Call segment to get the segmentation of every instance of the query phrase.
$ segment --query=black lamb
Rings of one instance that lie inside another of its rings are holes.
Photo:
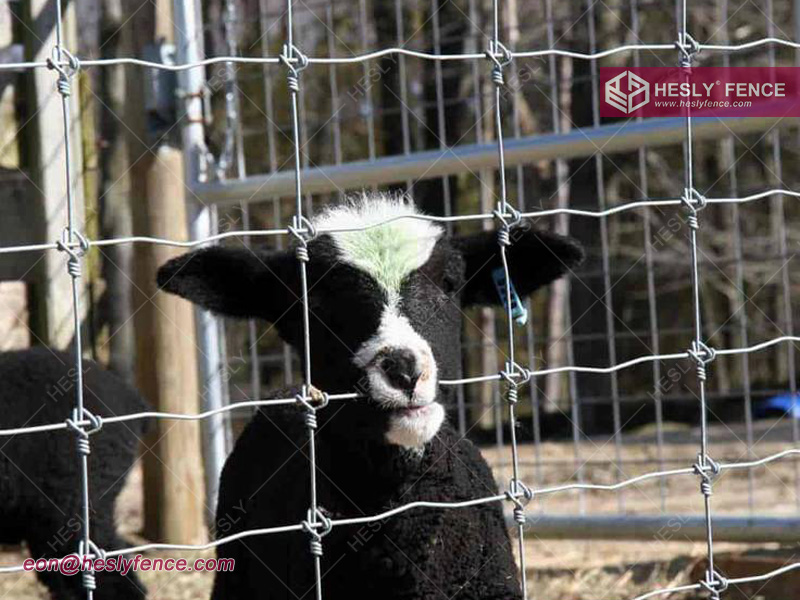
[[[67,429],[47,432],[23,434],[0,438],[0,543],[9,544],[27,543],[32,558],[58,558],[78,551],[82,518],[81,480],[75,432]],[[71,417],[75,402],[76,370],[73,355],[43,348],[0,353],[0,407],[0,428],[8,429],[63,422]],[[143,420],[104,426],[91,436],[91,453],[89,457],[90,521],[91,540],[101,549],[110,550],[124,547],[123,541],[117,534],[114,514],[115,500],[134,461],[144,426]],[[94,415],[106,417],[144,411],[147,407],[137,392],[117,377],[90,361],[84,361],[85,407]],[[96,573],[97,588],[94,595],[96,600],[144,599],[146,590],[131,570],[126,576],[115,573]],[[38,577],[49,589],[53,598],[60,600],[82,599],[86,597],[80,576],[67,576],[50,572],[39,572]]]
[[[462,306],[498,304],[497,277],[501,264],[495,232],[448,238],[439,226],[423,218],[409,201],[378,195],[366,195],[326,211],[312,221],[318,235],[307,244],[312,376],[314,386],[328,393],[363,392],[365,399],[333,401],[316,411],[317,496],[322,519],[339,520],[375,515],[416,501],[459,502],[489,497],[499,493],[491,471],[476,447],[458,435],[444,417],[452,388],[438,383],[461,375]],[[500,501],[457,508],[416,507],[368,524],[336,524],[323,536],[322,583],[325,598],[511,600],[523,597]],[[254,529],[299,523],[307,519],[310,491],[305,406],[262,409],[247,426],[226,463],[221,477],[216,526],[217,538]],[[181,256],[160,269],[159,286],[219,313],[237,317],[260,317],[274,324],[283,339],[299,349],[303,347],[299,273],[295,252],[262,252],[214,247]],[[218,556],[236,559],[235,571],[217,574],[213,595],[215,600],[313,598],[315,575],[306,531],[246,537],[220,546]],[[573,240],[520,225],[512,230],[508,256],[510,273],[517,293],[523,297],[561,275],[582,260],[582,250]],[[277,396],[293,397],[299,390],[285,390]]]

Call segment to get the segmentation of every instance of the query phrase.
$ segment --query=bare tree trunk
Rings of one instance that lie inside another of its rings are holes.
[[[548,341],[546,359],[548,368],[565,365],[567,353],[566,309],[569,291],[569,282],[561,278],[552,284],[548,304]],[[567,133],[571,128],[569,117],[571,106],[572,59],[564,58],[561,62],[560,83],[558,93],[561,110],[558,126],[560,133]],[[563,374],[552,374],[546,377],[545,390],[545,412],[552,412],[563,406],[569,406],[565,384],[566,378]],[[557,208],[568,208],[570,196],[569,170],[566,160],[556,159]],[[569,229],[569,215],[561,214],[556,219],[556,232],[567,235]]]
[[[106,150],[100,154],[100,171],[103,200],[101,207],[101,228],[103,237],[129,237],[133,232],[130,199],[129,155],[124,133],[118,116],[125,113],[126,79],[124,66],[111,66],[100,70],[100,95],[106,107],[100,115],[100,139]],[[108,247],[102,251],[102,266],[106,287],[104,298],[98,311],[105,328],[101,332],[101,347],[108,346],[110,368],[129,382],[134,382],[135,347],[131,297],[132,288],[130,275],[133,271],[133,247],[127,244]],[[103,0],[102,34],[103,56],[109,57],[130,55],[118,30],[128,16],[123,11],[122,0]]]

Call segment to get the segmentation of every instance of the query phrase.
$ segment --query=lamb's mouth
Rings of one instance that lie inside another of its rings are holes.
[[[423,417],[429,414],[432,410],[434,406],[435,402],[428,402],[428,403],[394,407],[390,408],[392,413],[399,416],[414,417]]]
[[[389,413],[389,427],[385,437],[389,443],[409,448],[421,448],[436,435],[444,419],[444,410],[441,404],[434,401],[424,403],[411,403],[403,405],[386,406]]]

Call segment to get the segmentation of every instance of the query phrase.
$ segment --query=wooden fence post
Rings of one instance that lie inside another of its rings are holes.
[[[178,253],[173,247],[146,244],[135,247],[134,300],[138,387],[157,410],[184,413],[197,413],[199,402],[194,316],[191,303],[157,290],[155,280],[158,267]],[[154,540],[176,543],[199,543],[207,538],[204,516],[205,500],[199,423],[156,420],[147,441],[148,449],[144,457],[145,505],[145,536]],[[127,70],[127,105],[125,120],[128,127],[128,154],[131,161],[131,201],[135,233],[162,238],[184,240],[188,237],[183,160],[182,152],[161,139],[155,144],[145,108],[143,79],[148,75],[141,68]],[[135,56],[142,56],[147,45],[172,38],[171,1],[159,0],[153,5],[142,7],[129,6],[128,14],[136,14],[125,26],[126,48]]]
[[[60,238],[67,222],[64,138],[62,119],[61,97],[56,88],[56,74],[46,69],[35,69],[28,75],[29,86],[26,104],[31,112],[30,121],[24,131],[29,147],[27,166],[34,184],[32,194],[36,199],[42,230],[37,237],[42,240],[55,241]],[[68,292],[71,282],[65,266],[65,257],[55,252],[47,252],[40,258],[35,307],[37,318],[33,328],[40,339],[52,347],[66,348],[73,338],[72,299]],[[26,55],[28,60],[43,61],[49,58],[56,41],[55,18],[55,6],[53,0],[31,0],[24,4],[26,26]],[[72,154],[72,175],[76,222],[79,230],[83,230],[84,222],[83,158],[77,76],[73,81],[70,99],[73,118],[70,139]],[[67,3],[64,7],[64,44],[67,49],[76,49],[75,3]],[[84,300],[82,306],[85,312],[88,303]]]
[[[137,344],[137,381],[146,398],[161,412],[193,413],[198,411],[198,388],[194,315],[192,305],[181,299],[156,290],[155,275],[159,265],[178,254],[173,248],[147,245],[138,247],[135,254],[137,294],[134,303]],[[145,479],[145,535],[151,539],[176,543],[197,543],[205,540],[205,498],[199,422],[157,420],[147,441],[149,449],[144,457]],[[147,235],[182,240],[188,238],[183,179],[183,157],[179,150],[162,145],[142,171],[145,193],[134,210],[134,221],[137,231]]]

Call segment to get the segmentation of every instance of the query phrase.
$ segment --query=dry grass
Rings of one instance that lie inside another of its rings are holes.
[[[527,536],[526,553],[531,589],[536,600],[623,600],[658,588],[688,583],[705,553],[704,544],[686,541],[664,542],[656,539],[634,542],[537,539],[534,527]],[[578,514],[582,505],[588,513],[618,514],[621,506],[627,514],[655,514],[665,507],[668,512],[699,515],[703,506],[696,476],[670,478],[663,482],[656,480],[627,489],[621,497],[616,493],[594,492],[580,496],[573,492],[536,498],[528,509],[563,514]],[[746,472],[725,472],[715,485],[713,499],[715,514],[748,515],[751,489],[754,514],[784,515],[796,513],[795,462],[783,461]],[[585,481],[610,483],[657,469],[658,452],[651,432],[641,432],[636,436],[626,436],[620,449],[626,462],[615,467],[616,449],[613,441],[584,441],[578,449]],[[524,479],[538,487],[577,480],[574,447],[571,443],[545,443],[537,454],[532,444],[520,447]],[[194,600],[208,597],[212,577],[206,573],[143,572],[139,574],[148,586],[152,600]],[[140,486],[141,474],[135,471],[119,501],[118,518],[125,537],[138,543],[142,517]],[[691,464],[696,458],[698,442],[696,429],[675,428],[667,432],[668,443],[662,456],[669,468]],[[712,429],[712,455],[720,461],[744,460],[748,457],[743,432],[716,426]],[[0,600],[24,600],[47,597],[32,574],[0,575]],[[788,448],[788,424],[759,423],[754,433],[754,454],[765,456]],[[486,448],[485,455],[495,467],[499,481],[507,481],[509,449]],[[0,565],[20,564],[27,554],[19,548],[5,548],[0,553]],[[719,553],[739,552],[756,548],[775,550],[774,545],[716,544]],[[179,553],[188,559],[212,553]],[[769,600],[785,600],[776,596],[761,596]],[[692,595],[670,599],[700,598]],[[159,553],[152,556],[166,556],[170,553]]]

